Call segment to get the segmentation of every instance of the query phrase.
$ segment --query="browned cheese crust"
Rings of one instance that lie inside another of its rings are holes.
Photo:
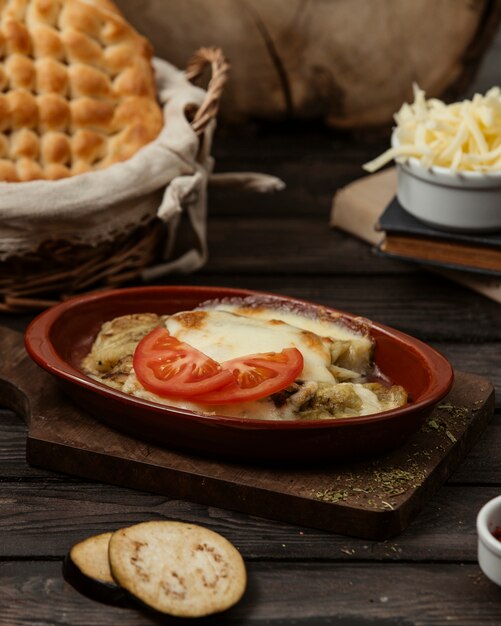
[[[129,158],[142,147],[156,138],[163,125],[163,115],[157,100],[149,43],[127,23],[117,8],[107,0],[0,0],[0,177],[0,181],[15,182],[39,179],[59,179],[106,167]]]

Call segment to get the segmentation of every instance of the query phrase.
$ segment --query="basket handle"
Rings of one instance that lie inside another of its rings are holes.
[[[217,115],[224,86],[228,78],[230,66],[221,49],[214,47],[203,47],[197,50],[188,63],[185,72],[188,80],[193,80],[201,74],[206,66],[210,65],[212,74],[207,88],[207,92],[204,100],[196,112],[191,122],[192,129],[199,135],[202,134],[207,126]]]

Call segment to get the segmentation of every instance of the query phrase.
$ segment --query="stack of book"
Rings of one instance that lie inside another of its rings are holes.
[[[385,236],[379,247],[380,252],[396,257],[429,265],[451,269],[501,276],[501,234],[469,234],[458,232],[445,232],[431,227],[418,220],[403,209],[395,196],[379,218],[376,228],[384,232]]]
[[[338,191],[334,199],[330,224],[374,245],[378,253],[420,264],[501,303],[501,233],[472,234],[441,231],[424,224],[409,214],[401,207],[396,198],[396,172],[394,168],[361,179]]]

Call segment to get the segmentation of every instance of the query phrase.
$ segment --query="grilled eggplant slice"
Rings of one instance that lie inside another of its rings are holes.
[[[82,364],[83,370],[90,375],[98,375],[110,372],[122,359],[133,355],[136,346],[141,339],[156,327],[162,325],[164,318],[152,313],[139,313],[118,317],[104,323],[92,347],[91,351],[84,360]]]
[[[74,545],[70,550],[63,563],[63,573],[66,580],[80,592],[89,597],[109,604],[120,605],[127,604],[128,595],[113,579],[109,565],[108,550],[110,539],[113,533],[109,532],[87,538]]]
[[[224,611],[240,600],[246,588],[246,571],[242,557],[233,545],[220,535],[208,529],[193,524],[165,521],[149,521],[116,531],[111,537],[108,555],[113,578],[136,599],[149,608],[161,613],[179,617],[200,617]]]

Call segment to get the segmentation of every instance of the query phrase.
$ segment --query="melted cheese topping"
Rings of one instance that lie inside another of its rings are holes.
[[[176,313],[166,320],[166,327],[170,334],[191,345],[219,362],[250,354],[266,352],[279,352],[286,348],[295,347],[303,354],[304,366],[299,378],[323,382],[336,382],[328,368],[332,360],[331,352],[334,342],[330,337],[320,336],[309,330],[297,327],[280,320],[273,319],[269,320],[253,318],[224,311],[208,310]]]
[[[266,398],[256,401],[222,405],[205,405],[178,398],[165,398],[146,390],[139,382],[132,371],[123,387],[122,391],[144,400],[161,404],[180,408],[208,415],[216,415],[232,417],[265,420],[278,420],[297,419],[297,415],[293,413],[289,407],[276,407],[272,400]]]
[[[373,340],[369,336],[358,333],[348,327],[334,321],[318,318],[310,317],[288,310],[263,306],[264,307],[253,307],[243,306],[227,303],[219,303],[209,307],[218,311],[228,311],[238,315],[242,315],[253,319],[272,320],[279,320],[291,326],[309,331],[321,337],[328,337],[334,340],[343,341],[349,341],[353,350],[363,354],[368,358],[370,358],[373,346]],[[363,361],[365,357],[361,357],[358,361]]]
[[[362,402],[362,406],[359,415],[367,415],[379,412],[385,410],[386,407],[384,403],[380,401],[375,393],[362,384],[352,384],[353,389]]]
[[[217,415],[247,419],[268,420],[290,420],[301,419],[301,414],[293,404],[286,403],[278,408],[270,398],[264,398],[257,401],[223,405],[205,405],[178,398],[164,398],[144,389],[132,371],[124,386],[122,391],[144,400],[208,415]],[[357,412],[340,406],[333,415],[324,410],[322,417],[324,419],[370,415],[396,407],[395,403],[390,403],[380,400],[375,393],[362,384],[344,383],[345,386],[349,386],[362,403]]]
[[[321,319],[311,318],[292,311],[280,309],[273,309],[269,307],[254,307],[254,308],[226,303],[219,303],[214,305],[213,309],[219,311],[225,311],[255,319],[271,320],[273,319],[278,320],[295,327],[307,330],[321,336],[328,337],[340,340],[363,340],[370,348],[370,339],[363,337],[346,327],[331,321],[326,321]]]
[[[374,172],[393,159],[399,162],[404,162],[410,157],[415,157],[425,169],[438,165],[454,171],[473,171],[490,172],[501,171],[501,90],[497,87],[490,89],[485,95],[475,94],[472,100],[466,100],[448,105],[437,99],[426,100],[424,92],[414,84],[414,102],[410,104],[404,103],[395,116],[396,126],[394,133],[393,147],[377,158],[363,166],[366,171]]]
[[[165,325],[170,334],[191,345],[219,362],[255,353],[278,352],[290,347],[296,347],[303,354],[304,366],[299,378],[304,382],[291,386],[280,395],[255,401],[215,406],[192,402],[186,399],[164,398],[148,391],[139,383],[132,366],[131,332],[136,330],[141,337],[148,331],[137,316],[130,315],[115,319],[102,327],[90,354],[84,361],[88,374],[106,384],[144,400],[181,408],[203,414],[262,420],[326,419],[372,414],[405,404],[406,398],[404,389],[395,386],[388,390],[378,383],[364,383],[364,376],[370,369],[374,342],[371,337],[336,323],[336,319],[315,318],[293,311],[264,306],[249,306],[245,304],[209,303],[202,309],[177,313],[165,319]],[[115,367],[107,360],[105,373],[98,366],[95,358],[97,347],[101,356],[107,357],[110,348],[117,363]],[[157,315],[151,321],[154,326],[163,323]],[[349,365],[353,371],[345,369],[342,364]]]

